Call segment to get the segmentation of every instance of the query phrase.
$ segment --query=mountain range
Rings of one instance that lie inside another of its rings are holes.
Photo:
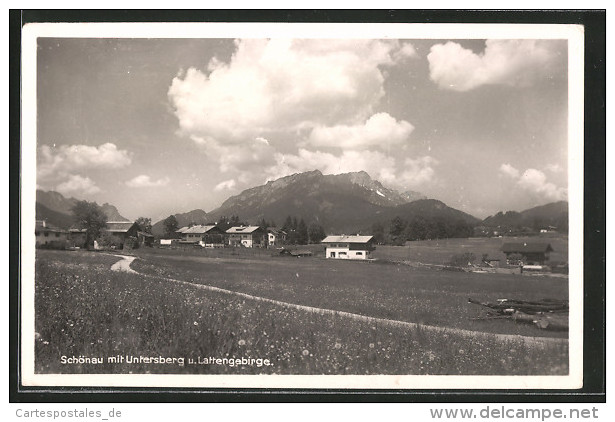
[[[178,227],[182,227],[192,225],[202,225],[206,224],[210,221],[206,212],[201,209],[197,209],[184,213],[179,213],[174,215],[178,223]],[[161,220],[152,225],[152,234],[157,236],[161,236],[165,234],[164,220]]]
[[[79,200],[72,197],[68,199],[58,192],[50,191],[37,190],[36,195],[36,220],[47,220],[47,222],[58,227],[67,229],[73,225],[72,208]],[[130,221],[121,215],[116,207],[105,202],[101,207],[102,211],[107,215],[108,221]]]
[[[514,211],[500,212],[483,220],[481,224],[486,227],[504,229],[514,229],[529,228],[535,230],[539,230],[551,226],[557,228],[558,231],[564,232],[568,232],[568,220],[569,214],[567,201],[558,201],[519,212]]]
[[[237,216],[243,222],[257,224],[263,219],[281,226],[288,216],[304,219],[307,224],[318,223],[329,233],[348,233],[369,232],[375,223],[387,224],[396,217],[409,221],[416,217],[492,227],[505,226],[513,224],[522,226],[549,225],[561,227],[565,219],[567,224],[567,202],[557,202],[520,212],[510,211],[506,213],[501,212],[482,221],[464,212],[450,207],[437,199],[429,199],[417,192],[409,191],[401,193],[386,187],[363,171],[336,175],[325,175],[316,170],[283,177],[249,189],[230,197],[217,208],[208,213],[201,209],[175,214],[179,227],[195,224],[214,224],[223,217]],[[49,223],[66,229],[72,225],[71,210],[77,199],[65,197],[59,193],[37,190],[36,219],[47,219]],[[105,203],[101,206],[110,221],[127,221],[113,205]],[[154,223],[151,231],[156,235],[164,235],[164,220]]]
[[[209,221],[216,221],[222,217],[236,215],[243,221],[257,222],[263,219],[281,224],[289,216],[304,219],[307,224],[314,222],[319,224],[328,232],[350,233],[360,231],[369,230],[374,222],[385,222],[398,215],[406,217],[417,215],[439,216],[449,219],[459,219],[473,224],[479,221],[470,215],[449,207],[437,200],[429,199],[417,192],[406,192],[402,194],[395,190],[384,187],[381,183],[372,179],[365,171],[335,175],[323,175],[319,170],[287,176],[247,190],[229,198],[218,208],[207,214]]]

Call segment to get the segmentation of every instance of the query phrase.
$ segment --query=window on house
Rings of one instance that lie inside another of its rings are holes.
[[[345,256],[348,254],[345,252],[339,252],[339,256]]]
[[[49,236],[49,232],[44,232],[44,237],[48,237]]]
[[[356,252],[356,255],[358,255],[362,256],[363,254],[363,252]]]
[[[331,252],[330,255],[331,258],[335,258],[336,257],[336,253],[335,252]]]

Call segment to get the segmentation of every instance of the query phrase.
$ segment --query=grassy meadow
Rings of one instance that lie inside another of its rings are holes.
[[[372,254],[374,258],[404,261],[418,262],[428,264],[445,265],[449,263],[453,255],[464,253],[474,253],[478,264],[484,253],[494,259],[500,259],[504,265],[506,257],[500,250],[504,243],[529,241],[530,242],[547,242],[551,244],[554,250],[550,255],[550,262],[568,262],[568,239],[566,235],[533,236],[532,237],[474,238],[444,239],[416,241],[409,242],[404,246],[393,246],[379,245]]]
[[[484,307],[467,303],[469,298],[490,302],[503,298],[538,300],[546,298],[568,299],[568,280],[560,278],[532,277],[510,274],[487,274],[445,271],[386,262],[382,263],[360,261],[332,260],[315,257],[301,258],[264,256],[259,258],[247,255],[244,259],[212,258],[200,255],[199,250],[193,255],[178,255],[174,251],[155,249],[143,249],[134,252],[140,259],[133,262],[132,267],[139,272],[203,284],[291,303],[355,313],[367,316],[419,323],[423,324],[495,333],[534,336],[566,336],[568,333],[544,331],[530,325],[516,324],[506,320],[477,321],[472,319],[484,315]]]
[[[248,300],[166,280],[159,276],[173,276],[181,280],[211,284],[297,303],[312,298],[310,304],[375,316],[410,319],[422,315],[425,322],[454,327],[454,319],[463,320],[466,316],[445,316],[461,309],[429,311],[462,294],[462,287],[468,280],[456,280],[459,286],[446,294],[444,290],[454,287],[454,278],[436,282],[440,295],[449,296],[443,303],[430,290],[427,279],[416,283],[410,281],[426,276],[407,266],[383,265],[289,258],[255,260],[183,260],[176,256],[145,255],[133,263],[133,269],[153,274],[149,276],[111,272],[109,267],[118,258],[104,254],[81,251],[37,251],[36,270],[35,321],[36,326],[35,369],[37,373],[58,373],[321,374],[502,374],[559,375],[568,373],[568,348],[566,344],[531,345],[515,340],[503,341],[489,335],[470,338],[451,332],[439,333],[419,328],[395,327],[375,322],[356,321],[338,316],[319,315],[281,306]],[[113,363],[106,358],[120,355],[183,358],[183,363]],[[268,365],[248,364],[233,365],[202,364],[208,357],[267,360]],[[102,363],[62,363],[62,356],[100,358]],[[489,281],[482,285],[470,279],[473,292],[485,294]],[[540,293],[555,293],[560,287],[544,285],[538,289]],[[530,295],[529,286],[507,289]],[[507,283],[497,283],[497,290],[506,289]],[[368,271],[379,269],[377,278]],[[353,277],[338,277],[349,273]],[[446,276],[464,276],[457,273]]]

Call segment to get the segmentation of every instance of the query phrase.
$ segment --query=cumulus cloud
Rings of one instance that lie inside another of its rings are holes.
[[[554,164],[549,164],[545,167],[547,171],[554,173],[560,173],[564,170],[563,169],[559,164],[553,163]]]
[[[371,116],[365,123],[354,125],[338,125],[330,127],[319,126],[314,128],[309,137],[309,141],[312,145],[319,146],[326,146],[344,148],[361,148],[373,146],[379,146],[384,144],[393,145],[400,144],[407,140],[414,127],[409,123],[405,121],[398,121],[386,113],[378,113]]]
[[[231,190],[235,188],[236,186],[236,182],[234,179],[230,179],[219,183],[214,187],[214,191],[218,191],[217,192],[225,190]]]
[[[507,163],[505,163],[500,166],[499,171],[503,174],[515,179],[519,177],[519,170]]]
[[[417,158],[405,158],[403,169],[399,177],[400,183],[412,187],[416,187],[434,180],[435,174],[434,166],[438,164],[437,160],[430,156],[424,156]]]
[[[268,140],[262,137],[258,137],[250,140],[246,140],[241,144],[226,144],[209,137],[200,137],[192,136],[193,140],[202,147],[205,154],[216,162],[219,170],[223,173],[234,172],[245,173],[249,173],[253,171],[261,171],[263,167],[269,166],[275,163],[274,155],[275,150],[270,144]]]
[[[417,57],[417,53],[415,47],[410,43],[407,42],[400,45],[402,46],[396,51],[395,51],[393,56],[396,61],[400,61],[408,58],[412,58]]]
[[[131,163],[131,154],[125,150],[118,149],[116,145],[112,143],[106,143],[99,146],[77,145],[63,145],[57,148],[53,148],[47,145],[42,145],[38,159],[38,176],[43,178],[57,176],[61,177],[73,172],[85,169],[103,168],[114,169],[125,167]]]
[[[168,95],[181,129],[185,133],[203,138],[207,136],[214,139],[224,138],[226,142],[241,142],[243,138],[264,135],[272,131],[311,129],[316,126],[330,126],[340,124],[355,124],[368,118],[384,94],[382,67],[392,65],[415,54],[411,44],[388,40],[376,40],[248,39],[235,41],[235,51],[228,63],[215,59],[211,60],[206,70],[191,68],[175,77],[168,91]]]
[[[548,182],[545,173],[539,170],[531,168],[526,170],[521,174],[520,171],[509,164],[502,164],[500,167],[500,172],[508,176],[516,182],[516,185],[526,192],[550,201],[554,201],[565,200],[567,197],[567,191],[565,188],[556,186],[553,182]]]
[[[564,50],[561,43],[555,40],[487,40],[485,50],[482,54],[477,54],[455,42],[433,45],[428,56],[431,79],[442,88],[458,91],[467,91],[488,84],[504,84],[514,86],[524,86],[529,85],[538,78],[563,74],[565,60],[560,50]]]
[[[300,149],[297,154],[287,154],[275,153],[277,164],[266,169],[269,181],[291,174],[319,169],[323,174],[339,174],[351,172],[366,171],[370,176],[391,187],[404,189],[417,186],[423,183],[433,180],[436,160],[428,156],[415,159],[406,159],[401,166],[397,165],[395,157],[378,151],[370,151],[366,150],[360,151],[347,150],[338,155],[326,152]]]
[[[325,174],[338,174],[363,170],[368,172],[371,176],[377,176],[381,168],[395,165],[394,159],[382,153],[374,151],[345,151],[340,155],[319,151],[312,151],[302,148],[295,154],[289,154],[275,153],[276,164],[266,169],[270,181],[291,174],[318,169]]]
[[[155,181],[151,180],[150,176],[146,175],[140,175],[124,183],[129,187],[135,188],[150,187],[159,187],[168,185],[171,180],[167,177],[163,178]]]
[[[92,194],[100,192],[101,190],[91,179],[87,177],[83,177],[79,175],[70,175],[67,180],[59,184],[54,189],[65,195],[72,194],[76,192],[86,194]]]
[[[546,175],[541,171],[534,169],[527,169],[520,177],[517,183],[524,189],[539,195],[549,200],[554,201],[565,200],[567,196],[567,192],[565,188],[559,187],[552,183],[547,181]]]

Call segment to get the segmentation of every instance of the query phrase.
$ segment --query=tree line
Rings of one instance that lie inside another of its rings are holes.
[[[385,244],[401,245],[408,241],[453,238],[465,238],[473,235],[474,225],[466,222],[460,219],[451,219],[438,216],[431,217],[417,216],[407,219],[397,216],[390,221],[386,227],[384,223],[376,223],[372,225],[372,234],[376,243]]]
[[[296,245],[320,243],[326,236],[324,229],[320,224],[313,222],[308,225],[307,226],[303,218],[297,220],[297,217],[288,215],[281,230],[286,233],[286,244]]]
[[[408,219],[396,216],[386,225],[379,222],[372,225],[371,232],[377,244],[387,244],[400,245],[408,241],[419,240],[469,237],[473,235],[474,226],[460,219],[450,219],[438,216],[433,217],[417,216]],[[85,229],[87,247],[91,246],[95,240],[101,237],[107,222],[107,216],[95,202],[77,201],[72,210],[77,229]],[[286,243],[292,245],[311,244],[320,243],[326,236],[323,226],[314,221],[307,225],[304,219],[289,215],[280,229],[286,233]],[[233,226],[250,225],[234,215],[230,217],[222,216],[216,225],[224,231]],[[165,234],[170,237],[175,237],[179,226],[176,216],[172,215],[163,220]],[[151,219],[146,217],[140,217],[135,221],[141,231],[151,234],[152,228]],[[265,230],[270,227],[277,227],[275,221],[268,221],[264,218],[257,224]]]

